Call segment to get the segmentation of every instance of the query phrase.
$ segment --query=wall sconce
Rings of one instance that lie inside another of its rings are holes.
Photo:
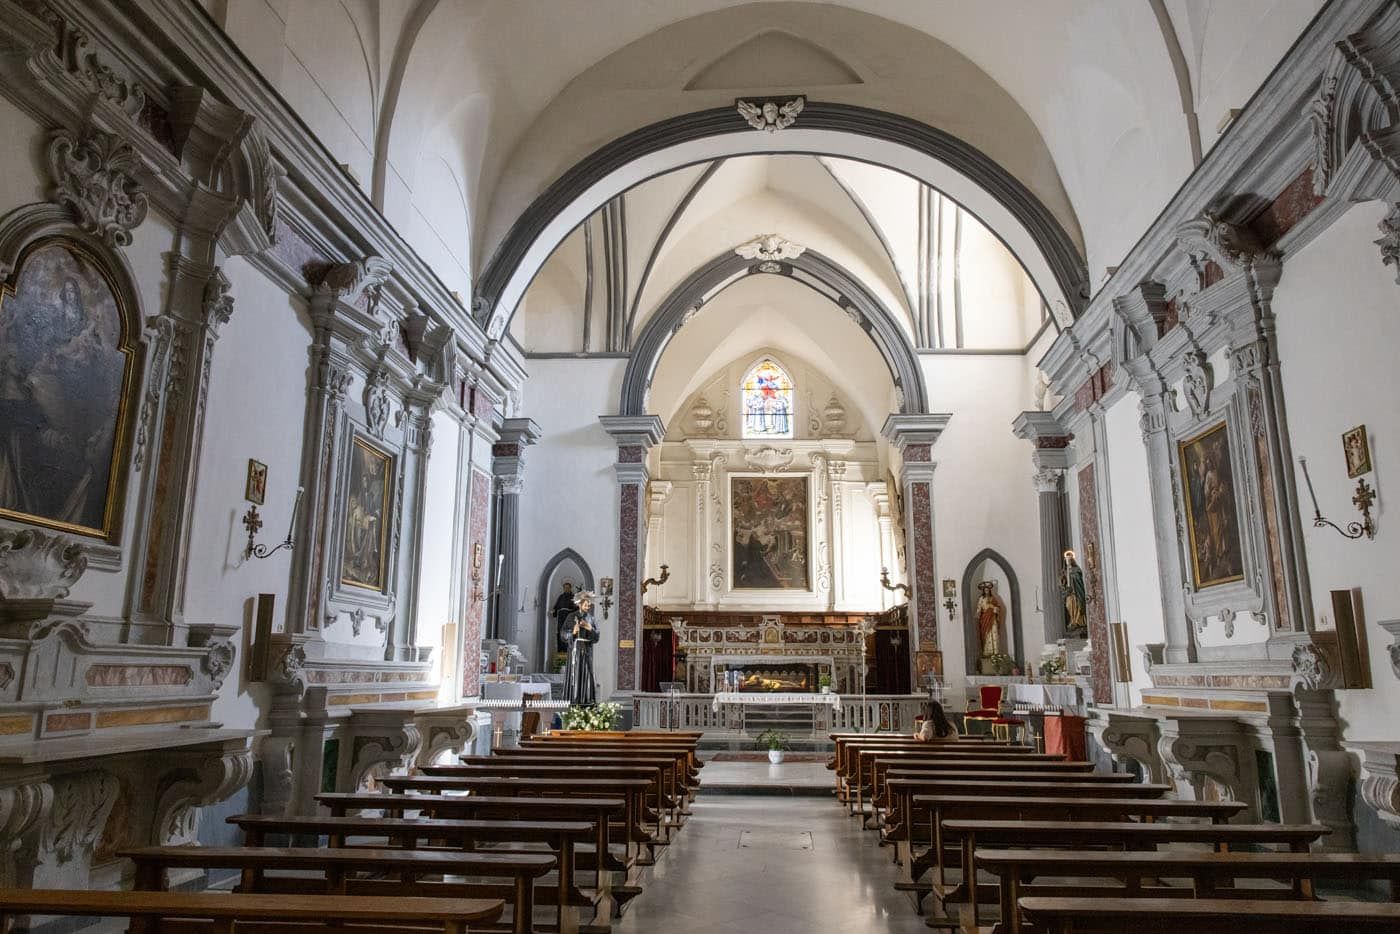
[[[249,533],[243,556],[245,561],[251,557],[263,559],[284,548],[290,550],[294,549],[294,532],[304,488],[298,486],[285,540],[278,545],[270,547],[264,544],[256,544],[256,533],[262,528],[263,522],[255,504],[251,505],[243,517],[242,522]]]
[[[902,583],[896,584],[891,584],[887,567],[882,567],[880,582],[884,589],[890,591],[903,591],[906,601],[912,597],[912,588],[907,584]]]
[[[472,546],[471,569],[471,579],[473,583],[473,587],[470,597],[471,603],[480,603],[485,597],[481,587],[483,555],[484,551],[482,543],[476,541]]]
[[[942,582],[942,587],[944,599],[943,606],[947,611],[950,622],[954,620],[957,605],[957,585],[955,580],[951,579],[944,579]]]
[[[662,563],[660,577],[656,578],[649,578],[643,581],[641,588],[641,592],[644,596],[652,584],[662,586],[669,580],[670,574],[668,565]]]
[[[614,579],[610,577],[605,577],[600,579],[599,587],[602,598],[599,602],[603,610],[603,619],[608,620],[609,611],[613,603],[612,596],[614,592]]]
[[[1313,525],[1317,528],[1330,526],[1345,538],[1355,540],[1364,536],[1369,540],[1375,539],[1376,529],[1371,510],[1376,498],[1375,491],[1366,481],[1364,477],[1359,479],[1352,500],[1353,505],[1361,512],[1362,522],[1350,521],[1344,528],[1321,514],[1308,468],[1306,458],[1299,458],[1314,509]]]

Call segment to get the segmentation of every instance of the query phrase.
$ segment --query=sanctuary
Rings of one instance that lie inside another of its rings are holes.
[[[1395,0],[993,0],[939,4],[875,0],[0,0],[0,922],[50,934],[128,922],[136,928],[362,925],[472,931],[924,930],[929,925],[1010,931],[1400,930],[1400,584],[1389,495],[1400,434],[1400,3]]]

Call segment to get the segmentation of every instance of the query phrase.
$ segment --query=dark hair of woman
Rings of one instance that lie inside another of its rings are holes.
[[[933,732],[936,737],[945,738],[953,731],[953,726],[947,717],[941,704],[936,701],[931,701],[926,705],[925,714],[925,719],[931,721],[933,725]]]

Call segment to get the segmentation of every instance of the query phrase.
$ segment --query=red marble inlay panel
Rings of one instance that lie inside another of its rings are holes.
[[[1073,435],[1066,435],[1064,436],[1042,437],[1035,439],[1035,447],[1039,449],[1060,449],[1067,448],[1073,440]]]
[[[931,461],[931,445],[925,444],[909,444],[901,452],[902,458],[905,462],[914,463],[927,463]]]
[[[627,464],[642,463],[645,459],[645,449],[639,445],[624,445],[618,447],[618,463]]]
[[[1164,336],[1180,324],[1180,311],[1177,299],[1174,298],[1167,302],[1164,320],[1159,323],[1159,337]]]
[[[45,732],[50,733],[67,732],[90,729],[92,724],[92,716],[90,712],[79,712],[77,713],[53,713],[48,715],[45,722]]]
[[[520,451],[520,447],[518,443],[508,442],[499,442],[492,445],[492,456],[497,458],[502,457],[514,457],[519,456]]]
[[[1325,200],[1313,192],[1313,170],[1311,165],[1296,177],[1250,224],[1260,243],[1269,246],[1275,243],[1302,220]]]
[[[101,664],[90,667],[84,676],[87,685],[97,687],[159,686],[186,685],[192,680],[193,674],[189,667],[181,665],[123,665]]]
[[[639,525],[642,488],[637,484],[621,484],[620,489],[619,526],[619,562],[617,588],[617,688],[620,692],[634,690],[636,686],[636,648],[641,559]],[[624,647],[623,642],[631,642],[632,646]]]
[[[479,586],[472,581],[472,554],[479,544],[482,555],[480,590],[485,591],[488,581],[489,560],[486,554],[490,504],[489,499],[490,480],[485,472],[473,468],[470,485],[470,510],[468,522],[468,537],[466,577],[467,585],[474,591]],[[480,650],[483,631],[485,599],[469,600],[463,625],[461,697],[476,696],[480,690]]]
[[[918,482],[910,484],[911,542],[916,611],[915,625],[919,636],[919,650],[926,651],[938,648],[937,614],[938,610],[938,588],[934,564],[931,487],[929,483]]]
[[[475,416],[482,419],[491,417],[497,401],[479,385],[475,385],[470,388],[469,397],[469,410]]]
[[[1221,281],[1225,278],[1224,270],[1214,260],[1208,260],[1205,264],[1202,279],[1202,288],[1207,288]]]
[[[1113,386],[1113,372],[1110,364],[1106,364],[1089,377],[1081,387],[1075,392],[1075,403],[1077,408],[1082,411],[1087,410],[1093,403],[1107,395]]]
[[[1080,563],[1084,574],[1087,594],[1086,606],[1092,650],[1091,678],[1095,702],[1099,704],[1110,704],[1113,698],[1111,678],[1110,643],[1107,628],[1106,612],[1102,596],[1102,580],[1099,571],[1102,554],[1097,509],[1095,465],[1089,464],[1079,472],[1079,512],[1081,543]]]

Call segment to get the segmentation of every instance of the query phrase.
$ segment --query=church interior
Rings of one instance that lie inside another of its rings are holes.
[[[0,0],[0,932],[391,930],[590,932],[1315,932],[1400,931],[1400,552],[1385,501],[1400,410],[1400,1],[1355,0]]]

